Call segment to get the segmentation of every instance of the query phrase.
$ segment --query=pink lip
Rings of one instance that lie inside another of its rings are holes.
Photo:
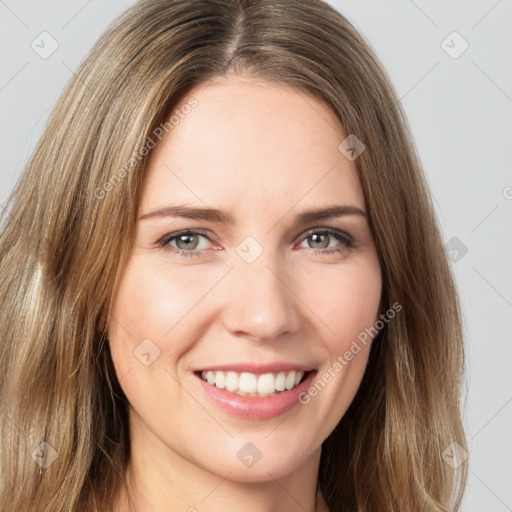
[[[314,368],[303,365],[287,362],[278,362],[274,363],[268,363],[259,365],[252,363],[238,363],[228,364],[210,365],[207,367],[198,368],[195,372],[208,371],[223,371],[246,372],[257,374],[261,374],[284,371],[301,371],[305,372],[312,371]]]
[[[297,386],[291,390],[286,390],[271,397],[257,397],[243,396],[223,390],[209,384],[196,374],[195,375],[196,379],[202,390],[216,406],[229,414],[249,419],[266,419],[278,416],[283,414],[299,404],[299,398],[300,394],[306,391],[311,384],[317,372],[312,370],[303,381]],[[236,368],[241,368],[238,364]],[[220,370],[219,366],[215,368]]]

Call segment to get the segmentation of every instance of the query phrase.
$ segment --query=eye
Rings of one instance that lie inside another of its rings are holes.
[[[352,247],[354,246],[354,241],[352,237],[341,231],[330,228],[325,228],[319,229],[317,228],[306,233],[302,243],[312,240],[311,244],[317,247],[309,247],[313,249],[315,254],[328,254],[336,252],[341,253],[348,251]],[[334,239],[342,243],[337,245],[332,246],[329,239],[333,240]]]
[[[198,239],[204,238],[211,242],[209,234],[206,230],[187,230],[172,234],[165,237],[158,244],[163,248],[186,257],[198,256],[203,256],[203,252],[204,247],[199,247]],[[176,243],[178,247],[172,246],[172,242]]]
[[[186,230],[168,235],[159,241],[158,245],[162,248],[185,257],[197,257],[206,256],[205,252],[208,244],[201,244],[201,239],[205,239],[211,243],[213,236],[206,230],[197,229],[195,230]],[[341,231],[330,228],[317,228],[302,235],[303,243],[311,239],[311,243],[317,247],[309,247],[317,254],[345,253],[354,245],[354,241],[351,236]],[[331,245],[331,240],[335,240],[342,243]]]

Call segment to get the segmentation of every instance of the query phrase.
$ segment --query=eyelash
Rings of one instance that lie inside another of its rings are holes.
[[[196,229],[192,230],[186,230],[167,235],[158,242],[158,245],[164,250],[170,251],[174,254],[178,254],[185,257],[203,257],[204,250],[193,250],[187,251],[170,246],[169,243],[181,236],[186,235],[201,235],[208,239],[211,243],[212,240],[208,231],[200,229]],[[306,232],[301,240],[302,241],[315,234],[328,234],[332,236],[342,243],[343,247],[327,250],[312,249],[314,253],[323,255],[335,253],[341,253],[346,251],[351,248],[355,247],[353,238],[341,231],[331,228],[315,228]]]

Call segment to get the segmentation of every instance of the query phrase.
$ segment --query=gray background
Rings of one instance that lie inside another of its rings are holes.
[[[512,0],[473,1],[391,0],[386,1],[330,0],[332,4],[350,19],[371,43],[390,74],[409,119],[432,191],[463,303],[468,357],[467,389],[465,414],[470,450],[470,478],[463,508],[466,512],[512,511],[512,347],[510,334],[512,306],[512,235],[511,231],[512,189],[511,156],[512,118]],[[117,14],[134,3],[130,0],[45,0],[0,0],[0,151],[2,166],[0,177],[0,206],[5,202],[42,131],[50,111],[64,86],[95,41]],[[59,46],[52,55],[43,59],[31,46],[32,42],[48,52],[53,41],[46,36],[39,36],[46,30]],[[470,46],[458,56],[464,47],[464,39]],[[463,37],[450,36],[455,30]]]

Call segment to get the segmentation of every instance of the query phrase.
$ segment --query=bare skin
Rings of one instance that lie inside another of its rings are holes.
[[[355,164],[337,149],[346,135],[332,113],[320,102],[298,89],[239,75],[196,86],[182,103],[194,96],[198,104],[152,150],[145,173],[134,248],[116,293],[109,328],[109,340],[116,372],[129,402],[132,456],[128,476],[132,504],[121,490],[114,510],[146,512],[193,511],[298,512],[321,510],[315,501],[321,446],[347,410],[363,378],[370,347],[370,342],[306,404],[297,403],[288,413],[265,419],[239,417],[216,405],[202,390],[200,378],[194,373],[200,367],[242,362],[261,363],[284,361],[311,366],[322,376],[363,330],[378,320],[382,281],[378,256],[367,217],[356,213],[298,224],[296,217],[304,211],[343,204],[367,211]],[[235,224],[162,215],[140,218],[163,207],[180,205],[221,210],[233,216]],[[261,458],[250,468],[236,454],[249,442],[261,453]],[[152,362],[145,366],[133,353],[144,339],[151,356]],[[160,241],[175,232],[202,229],[208,234],[191,233],[192,238]],[[353,238],[352,247],[324,230],[337,230]],[[254,255],[260,246],[262,252],[250,263],[243,259],[240,247]]]

